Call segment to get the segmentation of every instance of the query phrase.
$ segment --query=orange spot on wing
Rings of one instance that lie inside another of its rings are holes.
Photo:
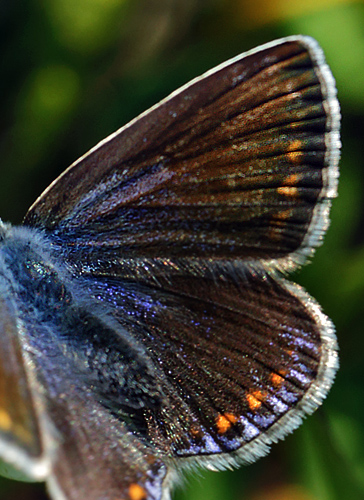
[[[289,144],[288,151],[291,151],[289,152],[300,150],[302,146],[302,141],[298,139],[294,141],[293,141]]]
[[[17,436],[17,438],[21,440],[25,443],[31,443],[33,440],[33,435],[28,428],[23,425],[22,424],[12,420],[11,416],[5,409],[1,408],[0,411],[0,430],[3,432],[10,432]]]
[[[247,394],[246,397],[249,407],[252,410],[257,410],[261,407],[262,403],[266,397],[266,393],[264,393],[261,391],[257,390]]]
[[[283,210],[277,213],[275,217],[277,218],[275,219],[279,219],[279,222],[287,220],[291,215],[292,214],[292,210],[290,209],[286,209],[288,210]]]
[[[277,188],[277,192],[281,195],[292,198],[296,198],[299,197],[299,192],[297,188],[298,187],[286,186],[282,186]]]
[[[298,181],[300,180],[300,176],[297,174],[292,174],[290,175],[284,179],[284,185],[287,186],[293,186],[297,185]]]
[[[146,500],[147,498],[147,493],[145,489],[143,487],[136,483],[132,483],[129,487],[129,496],[131,500]]]
[[[6,410],[2,409],[0,409],[0,429],[4,431],[10,431],[10,430],[12,427],[12,421],[10,416]]]
[[[283,383],[284,379],[281,375],[278,374],[273,372],[270,377],[273,385],[277,387],[278,387]]]
[[[219,433],[222,434],[226,433],[232,426],[234,424],[238,421],[238,417],[231,413],[223,413],[225,414],[220,414],[216,419],[216,425]]]
[[[204,435],[203,434],[200,428],[196,425],[192,425],[190,428],[190,434],[195,438],[200,438]]]
[[[300,151],[292,151],[287,153],[287,156],[290,162],[297,165],[302,163],[303,153]]]
[[[282,210],[273,215],[272,226],[269,232],[269,238],[273,240],[279,241],[282,237],[282,233],[281,230],[285,225],[285,221],[291,217],[292,216],[292,212],[292,209]]]

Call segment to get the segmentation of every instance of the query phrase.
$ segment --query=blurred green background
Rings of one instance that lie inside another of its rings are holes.
[[[234,471],[190,475],[183,488],[176,491],[174,498],[180,500],[355,500],[364,499],[364,331],[364,3],[334,0],[245,0],[14,0],[0,3],[1,74],[0,215],[3,220],[19,223],[32,202],[65,167],[110,133],[187,81],[228,58],[274,38],[301,33],[315,37],[322,46],[336,79],[342,110],[342,154],[339,196],[334,202],[331,217],[332,222],[323,246],[318,250],[312,263],[297,274],[297,278],[321,304],[336,325],[340,346],[341,367],[334,386],[323,406],[286,440],[274,446],[270,455],[253,465]],[[0,500],[43,500],[47,498],[43,486],[0,479]]]

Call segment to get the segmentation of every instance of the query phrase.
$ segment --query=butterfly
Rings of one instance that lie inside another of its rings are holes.
[[[0,455],[7,464],[33,480],[46,481],[52,500],[166,500],[181,471],[194,465],[215,469],[251,462],[268,453],[270,444],[284,437],[321,404],[332,384],[338,366],[337,345],[333,326],[313,297],[284,276],[304,263],[320,243],[329,221],[328,212],[337,189],[340,115],[334,81],[318,43],[309,37],[295,36],[271,42],[230,60],[189,83],[97,145],[68,168],[32,205],[19,228],[0,222]]]

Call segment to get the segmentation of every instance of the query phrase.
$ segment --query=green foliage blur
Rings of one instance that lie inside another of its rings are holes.
[[[340,346],[341,367],[333,388],[323,406],[286,440],[273,446],[271,454],[256,463],[233,472],[204,472],[190,475],[184,486],[175,492],[174,499],[184,500],[359,500],[364,498],[364,219],[364,3],[334,0],[302,0],[298,3],[284,0],[13,0],[0,3],[1,76],[0,195],[0,216],[5,221],[19,223],[32,202],[67,166],[99,141],[178,87],[208,69],[230,57],[274,38],[300,33],[314,36],[322,46],[336,79],[342,111],[342,154],[339,194],[333,205],[330,228],[324,244],[316,253],[312,263],[295,276],[319,302],[335,323]],[[47,496],[42,485],[15,482],[0,478],[0,500],[45,500]]]

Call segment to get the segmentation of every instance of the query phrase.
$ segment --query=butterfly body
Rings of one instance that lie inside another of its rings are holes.
[[[293,37],[266,45],[232,60],[192,82],[108,138],[66,170],[29,209],[22,227],[0,226],[0,391],[3,403],[0,409],[0,455],[34,479],[45,479],[54,500],[166,500],[178,470],[197,464],[215,468],[250,462],[267,453],[270,444],[296,428],[304,416],[315,410],[329,391],[337,366],[337,347],[333,326],[315,301],[302,288],[288,281],[283,274],[302,264],[320,242],[328,224],[328,210],[337,185],[339,111],[333,80],[315,41],[304,37]]]

